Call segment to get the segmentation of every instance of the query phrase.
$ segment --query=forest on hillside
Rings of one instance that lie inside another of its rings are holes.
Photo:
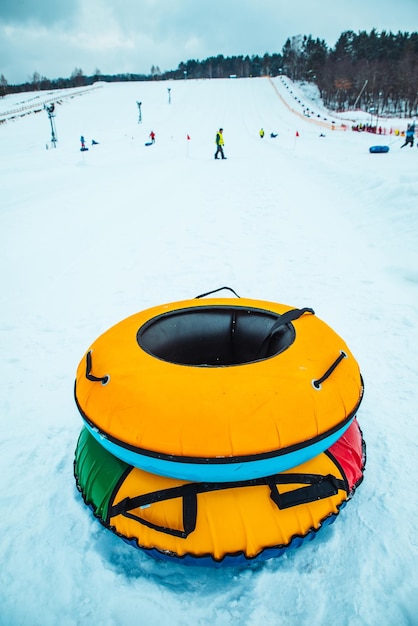
[[[293,80],[313,82],[318,86],[323,103],[328,109],[343,111],[349,109],[375,110],[381,114],[413,118],[418,113],[418,32],[408,33],[377,32],[374,28],[370,33],[364,31],[354,32],[350,30],[341,34],[334,47],[329,47],[324,40],[304,35],[295,36],[287,39],[280,53],[257,55],[239,55],[228,57],[220,55],[202,60],[190,60],[180,63],[177,69],[161,72],[158,66],[152,66],[149,74],[126,74],[106,75],[97,70],[92,76],[87,76],[77,67],[70,77],[51,80],[34,73],[32,80],[22,85],[8,85],[5,76],[0,75],[0,96],[33,89],[43,90],[90,85],[99,80],[110,82],[152,80],[173,80],[252,77],[286,75]]]

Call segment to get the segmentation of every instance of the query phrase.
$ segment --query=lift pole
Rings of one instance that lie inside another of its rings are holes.
[[[54,103],[53,103],[48,106],[44,104],[44,108],[47,112],[51,127],[51,142],[53,147],[56,148],[57,138],[55,123],[54,121],[55,115],[54,110],[55,112],[55,107]]]

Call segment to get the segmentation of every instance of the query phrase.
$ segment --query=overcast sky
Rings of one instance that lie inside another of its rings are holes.
[[[80,68],[88,76],[98,69],[104,74],[125,73],[129,72],[150,74],[151,66],[158,66],[162,71],[177,68],[180,62],[192,59],[202,59],[220,54],[224,56],[281,52],[287,38],[300,34],[322,39],[332,48],[342,32],[366,30],[414,32],[418,31],[418,0],[104,0],[0,0],[0,72],[10,84],[21,83],[31,79],[34,72],[51,79],[70,76],[75,68]]]

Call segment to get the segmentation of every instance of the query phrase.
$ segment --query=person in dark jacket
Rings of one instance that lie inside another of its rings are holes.
[[[402,148],[409,144],[410,144],[410,147],[413,147],[414,142],[415,128],[415,122],[412,122],[414,123],[408,125],[405,137],[405,143],[400,147]]]
[[[216,140],[215,140],[217,148],[214,157],[216,159],[218,159],[218,155],[220,154],[222,159],[226,159],[223,148],[224,144],[223,134],[223,130],[224,129],[220,128],[216,135]]]

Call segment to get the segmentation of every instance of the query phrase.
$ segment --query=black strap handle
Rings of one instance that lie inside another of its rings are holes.
[[[201,294],[195,297],[197,299],[202,298],[207,296],[218,292],[224,290],[228,290],[232,292],[236,297],[240,298],[240,297],[235,291],[235,290],[227,286],[224,286],[217,289]]]
[[[306,313],[315,314],[314,309],[306,307],[301,309],[292,309],[280,315],[271,328],[266,338],[270,339],[279,329],[280,327],[298,319]]]
[[[92,374],[91,375],[92,363],[92,351],[88,351],[86,355],[86,374],[85,374],[87,379],[93,382],[101,382],[103,386],[104,385],[108,383],[110,379],[110,375],[106,375],[102,377],[97,377]]]
[[[313,385],[315,389],[319,390],[321,388],[321,384],[329,377],[338,365],[343,359],[348,358],[346,353],[343,351],[341,351],[340,354],[330,367],[326,371],[323,376],[318,379],[312,381],[312,385]]]
[[[197,494],[240,487],[248,487],[266,485],[270,488],[270,496],[272,500],[280,510],[326,498],[337,494],[339,490],[346,490],[345,482],[331,475],[303,474],[297,473],[293,474],[278,474],[268,477],[235,482],[217,483],[189,483],[177,487],[164,489],[130,498],[125,498],[109,509],[108,520],[118,515],[123,515],[157,531],[181,538],[186,538],[196,529],[197,513]],[[175,498],[182,498],[183,528],[175,529],[153,523],[132,512],[136,509],[145,508],[153,504]],[[280,494],[277,485],[283,485],[294,484],[304,484],[308,486]]]
[[[127,497],[117,504],[111,507],[108,515],[108,519],[121,514],[142,524],[157,531],[181,538],[186,538],[195,530],[197,517],[197,503],[198,483],[192,483],[172,488],[170,488],[145,494],[131,498]],[[182,499],[183,529],[175,529],[153,523],[133,513],[133,510],[139,508],[147,508],[150,504],[181,497]]]
[[[314,309],[306,307],[301,309],[292,309],[280,315],[269,330],[268,333],[262,341],[257,350],[254,358],[256,358],[261,354],[263,354],[265,349],[271,340],[274,336],[279,330],[281,328],[287,324],[296,320],[306,313],[315,314]]]
[[[280,510],[326,498],[337,494],[339,489],[346,490],[344,481],[338,479],[332,475],[329,474],[325,476],[319,475],[284,475],[285,476],[291,476],[291,483],[297,482],[301,484],[308,483],[308,486],[280,494],[277,486],[277,482],[273,476],[265,479],[270,488],[271,492],[270,497]]]

